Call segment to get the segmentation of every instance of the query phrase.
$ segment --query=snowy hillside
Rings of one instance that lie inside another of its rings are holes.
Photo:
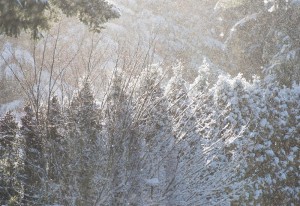
[[[141,68],[148,64],[159,64],[165,67],[169,67],[180,61],[187,69],[186,75],[188,79],[193,80],[196,70],[202,63],[204,55],[201,49],[202,44],[208,45],[214,47],[218,47],[214,41],[204,36],[205,22],[199,24],[201,17],[191,13],[191,9],[196,6],[201,6],[201,4],[191,0],[184,5],[179,1],[166,1],[162,2],[145,0],[137,1],[112,1],[116,6],[123,17],[113,20],[105,24],[105,30],[104,28],[98,36],[87,32],[88,28],[74,19],[64,18],[60,24],[55,24],[51,31],[51,35],[55,35],[60,28],[60,37],[58,44],[64,49],[66,49],[65,45],[69,46],[68,54],[65,58],[69,59],[76,53],[79,48],[84,52],[88,52],[90,46],[93,44],[94,59],[99,58],[95,69],[95,74],[104,68],[110,71],[114,69],[116,62],[122,61],[126,58],[139,63]],[[1,62],[8,61],[13,61],[14,58],[20,58],[19,50],[24,51],[25,61],[31,61],[33,49],[28,43],[12,39],[2,46],[2,55]],[[1,67],[0,74],[12,76],[14,75],[9,67]],[[51,43],[54,43],[56,37],[49,37]],[[45,55],[52,56],[51,51],[47,50]],[[42,52],[43,43],[40,43],[40,52]],[[10,45],[10,50],[7,50],[7,45]],[[15,42],[14,44],[8,43],[11,41]],[[76,60],[76,64],[82,64]],[[21,69],[17,65],[15,69]],[[59,28],[63,23],[64,27]],[[78,44],[83,41],[83,45]],[[17,100],[12,97],[12,101]],[[48,44],[47,47],[53,47]],[[102,57],[94,57],[97,55]]]
[[[43,0],[37,1],[0,1],[0,205],[64,206],[115,205],[154,206],[223,206],[246,205],[268,206],[279,205],[298,206],[300,201],[300,22],[299,1],[269,0],[160,0],[108,0],[113,6],[102,0]]]

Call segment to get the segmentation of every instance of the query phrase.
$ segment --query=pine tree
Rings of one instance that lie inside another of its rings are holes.
[[[75,175],[73,184],[77,185],[76,189],[77,195],[75,205],[88,205],[95,204],[96,199],[95,194],[97,191],[97,187],[100,187],[95,181],[96,174],[99,163],[99,136],[101,128],[100,125],[100,111],[95,101],[95,100],[91,83],[89,79],[85,78],[83,80],[78,93],[73,96],[71,104],[68,109],[69,113],[70,133],[69,142],[71,146],[73,156],[69,156],[73,162],[71,163],[76,171],[73,175]]]
[[[48,132],[47,137],[49,149],[48,160],[49,160],[48,165],[49,169],[48,174],[48,178],[53,181],[57,183],[58,182],[59,174],[59,167],[61,167],[61,163],[58,162],[61,160],[58,160],[62,157],[61,150],[64,149],[60,147],[62,143],[62,137],[63,139],[60,129],[62,128],[61,126],[63,119],[61,112],[60,104],[56,95],[51,100],[49,107],[49,111],[47,119],[48,119]]]
[[[178,186],[179,179],[181,179],[180,175],[174,175],[177,174],[186,174],[190,170],[184,165],[187,157],[188,159],[193,152],[194,143],[195,144],[198,137],[195,132],[195,120],[191,112],[191,101],[188,94],[187,83],[184,79],[182,75],[183,66],[179,64],[179,65],[174,67],[173,70],[174,75],[169,81],[166,87],[165,95],[168,100],[168,114],[172,121],[172,132],[174,136],[169,143],[172,149],[166,160],[165,166],[166,170],[166,174],[168,177],[167,181],[169,182],[167,187],[168,189],[167,204],[172,205],[176,204],[176,201],[180,201],[180,198],[176,199],[178,196],[176,193],[176,186]],[[174,173],[175,170],[179,173]]]
[[[140,141],[143,141],[142,146],[142,153],[145,155],[141,162],[142,164],[142,168],[143,181],[147,182],[143,185],[142,204],[163,204],[164,192],[167,182],[164,168],[162,163],[170,151],[169,142],[173,137],[171,133],[172,129],[171,120],[168,115],[168,103],[166,98],[164,95],[164,91],[161,84],[162,84],[163,77],[159,68],[153,67],[145,69],[139,78],[135,99],[135,119],[139,133]]]
[[[18,192],[20,192],[20,187],[17,174],[19,160],[18,159],[17,151],[16,146],[17,141],[18,125],[11,111],[8,111],[4,117],[0,119],[0,173],[1,177],[0,184],[0,195],[1,199],[0,203],[1,205],[12,204],[17,204],[18,201],[20,201],[20,196]]]
[[[128,153],[128,140],[130,133],[131,118],[130,103],[126,92],[124,88],[125,83],[123,73],[116,71],[114,75],[112,80],[111,87],[108,92],[109,92],[106,102],[105,115],[105,124],[107,132],[108,146],[109,146],[108,151],[109,155],[108,164],[108,174],[110,174],[109,178],[111,181],[110,190],[112,191],[111,202],[110,204],[115,205],[125,204],[129,200],[126,197],[126,193],[125,182],[127,178],[126,175],[126,167],[128,163],[126,157]]]
[[[9,36],[13,36],[18,37],[22,30],[30,30],[34,38],[38,38],[38,33],[40,29],[46,29],[49,27],[48,22],[48,18],[46,15],[46,10],[48,10],[47,4],[41,1],[23,0],[16,0],[6,1],[0,0],[0,33],[5,34]]]
[[[139,116],[142,109],[140,108],[137,109],[140,105],[135,104],[134,94],[136,86],[137,80],[136,78],[132,79],[128,77],[124,72],[116,71],[113,77],[107,98],[105,102],[105,125],[107,132],[108,146],[109,144],[108,153],[109,157],[108,166],[108,170],[110,174],[111,184],[110,188],[113,192],[111,197],[110,204],[116,205],[123,204],[137,205],[144,204],[144,200],[142,197],[143,182],[142,167],[142,158],[143,152],[142,148],[143,140],[139,128]]]
[[[32,32],[32,38],[39,38],[41,35],[41,31],[49,29],[51,23],[57,15],[57,9],[68,16],[75,16],[79,18],[79,20],[86,24],[94,31],[100,31],[102,24],[106,22],[110,19],[119,17],[119,13],[115,10],[114,10],[112,5],[103,0],[95,0],[91,1],[83,0],[78,1],[64,0],[43,0],[39,1],[31,0],[14,0],[8,1],[0,0],[0,33],[17,37],[23,30]]]
[[[43,133],[39,124],[36,119],[33,111],[30,106],[25,106],[24,109],[25,115],[21,119],[21,126],[20,130],[22,137],[24,141],[24,178],[23,182],[24,192],[23,204],[28,204],[33,205],[40,204],[41,200],[43,196],[43,188],[44,190],[43,180],[46,175],[44,155],[43,146]]]
[[[88,25],[91,30],[98,32],[103,28],[102,24],[106,22],[110,19],[119,17],[119,13],[115,10],[114,11],[113,6],[106,1],[104,0],[83,0],[75,2],[71,0],[52,0],[53,4],[57,6],[64,13],[68,16],[78,16],[79,20]]]
[[[300,176],[297,166],[300,164],[298,148],[299,141],[297,137],[297,133],[299,129],[299,125],[296,119],[299,108],[295,103],[299,101],[298,91],[293,88],[287,88],[281,89],[273,84],[266,88],[263,88],[261,97],[257,99],[257,107],[254,109],[259,111],[258,118],[250,123],[251,124],[249,138],[251,145],[247,153],[247,167],[245,171],[244,177],[251,181],[245,186],[246,190],[245,195],[240,195],[240,201],[246,203],[251,204],[272,205],[276,204],[283,205],[292,205],[299,201],[299,181],[295,180]]]
[[[63,116],[60,103],[57,96],[53,96],[48,106],[48,108],[44,108],[45,117],[43,127],[44,125],[46,133],[45,140],[45,158],[47,162],[47,180],[46,180],[49,184],[49,188],[47,192],[48,197],[47,198],[47,203],[52,204],[56,203],[61,200],[60,194],[62,187],[61,183],[63,182],[64,161],[63,161],[66,157],[66,140],[65,138]]]

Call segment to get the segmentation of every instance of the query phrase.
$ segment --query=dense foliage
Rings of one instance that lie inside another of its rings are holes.
[[[51,21],[55,20],[60,12],[69,16],[74,16],[79,18],[79,20],[86,24],[94,31],[98,31],[102,28],[102,24],[106,22],[110,19],[119,17],[119,13],[114,9],[112,5],[103,0],[85,1],[56,0],[38,0],[40,1],[32,0],[10,0],[12,1],[0,0],[0,34],[5,34],[9,36],[19,36],[23,30],[32,32],[33,38],[37,38],[41,35],[40,31],[49,29]]]
[[[31,40],[13,42],[8,36],[19,36],[23,30],[31,31],[34,38],[39,37],[41,31],[49,28],[50,24],[61,14],[77,17],[94,31],[98,31],[107,20],[118,16],[112,5],[101,0],[84,0],[80,1],[62,0],[20,0],[0,1],[0,32],[3,36],[0,64],[0,113],[21,105],[23,100],[28,102],[21,111],[9,111],[0,118],[0,205],[224,205],[298,205],[300,201],[300,85],[299,0],[187,0],[166,1],[162,4],[151,0],[135,1],[114,0],[125,15],[109,25],[110,31],[101,35],[88,33],[83,26],[65,18],[42,38]],[[180,58],[183,62],[174,65],[175,60]]]
[[[174,67],[175,74],[166,85],[162,84],[164,76],[158,67],[149,68],[135,78],[117,70],[112,78],[105,97],[99,102],[94,98],[92,86],[88,78],[83,79],[79,90],[73,96],[70,103],[60,102],[55,95],[48,105],[42,106],[39,114],[34,114],[28,105],[25,109],[19,128],[10,112],[1,119],[1,181],[6,183],[1,185],[2,205],[12,202],[16,204],[45,205],[53,204],[70,205],[109,205],[122,204],[145,205],[227,205],[231,204],[268,205],[298,205],[300,192],[299,181],[299,115],[300,87],[296,85],[290,88],[280,88],[276,84],[254,79],[251,83],[239,76],[232,78],[223,75],[210,87],[203,81],[204,71],[191,86],[181,77],[182,66]],[[12,166],[7,157],[13,157],[18,164]]]

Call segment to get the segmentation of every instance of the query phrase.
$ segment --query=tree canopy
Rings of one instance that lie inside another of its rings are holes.
[[[49,29],[51,23],[60,12],[68,16],[73,16],[78,18],[82,22],[88,25],[91,30],[99,32],[102,27],[102,24],[106,22],[110,19],[119,17],[119,13],[114,9],[112,5],[103,0],[83,0],[79,1],[65,0],[12,0],[13,1],[0,0],[0,34],[17,37],[23,30],[31,32],[33,38],[38,38],[40,34],[40,31]]]

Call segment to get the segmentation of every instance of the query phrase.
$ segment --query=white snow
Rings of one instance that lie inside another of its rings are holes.
[[[12,110],[12,111],[17,109],[21,107],[23,104],[23,100],[19,99],[21,100],[16,100],[6,104],[0,104],[0,117],[10,110]]]

